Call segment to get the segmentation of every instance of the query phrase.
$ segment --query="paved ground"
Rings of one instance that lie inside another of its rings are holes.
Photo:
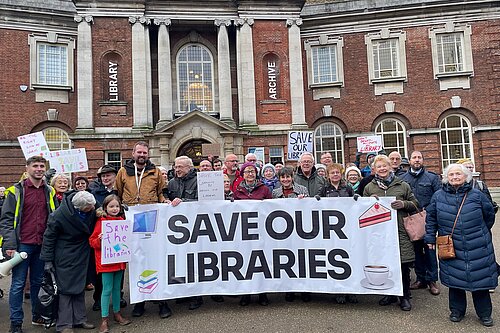
[[[172,317],[162,320],[157,316],[158,306],[148,302],[145,315],[140,318],[133,318],[133,323],[128,327],[111,326],[111,332],[143,333],[167,332],[313,332],[423,332],[427,333],[440,332],[500,332],[500,289],[492,294],[493,308],[493,317],[496,321],[496,327],[486,328],[481,325],[474,313],[470,295],[467,315],[461,323],[451,323],[448,319],[448,304],[447,289],[443,288],[441,296],[433,296],[426,290],[414,291],[412,300],[413,310],[409,312],[402,312],[397,305],[385,307],[377,306],[378,296],[359,296],[360,304],[337,305],[329,295],[315,295],[311,303],[302,303],[299,299],[292,303],[285,302],[283,295],[276,294],[270,295],[271,304],[265,308],[254,303],[247,307],[238,306],[239,298],[226,298],[225,303],[215,303],[206,296],[204,305],[199,310],[189,311],[186,304],[177,304],[169,302],[174,313]],[[0,333],[9,332],[8,293],[0,301]],[[497,258],[500,258],[500,225],[496,223],[493,233],[496,246]],[[34,327],[26,319],[23,331],[30,333],[38,333],[45,332],[44,328]],[[98,312],[89,311],[89,321],[97,324],[100,320]],[[9,278],[0,279],[0,287],[8,292]],[[87,291],[87,305],[90,310],[92,304],[91,293]],[[123,311],[128,317],[132,309],[130,305]],[[29,313],[29,304],[25,304],[25,313]],[[48,332],[56,332],[53,328]],[[497,214],[497,223],[500,220]]]

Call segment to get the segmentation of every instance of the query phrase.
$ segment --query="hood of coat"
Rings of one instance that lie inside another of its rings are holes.
[[[124,167],[128,176],[134,176],[135,174],[135,161],[132,159],[129,160],[128,159],[124,165]],[[144,171],[146,172],[156,169],[156,166],[149,160],[147,160],[146,163]]]

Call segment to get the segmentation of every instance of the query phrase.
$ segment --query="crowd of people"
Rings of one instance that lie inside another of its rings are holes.
[[[37,311],[38,294],[44,272],[54,272],[59,290],[59,301],[56,332],[72,333],[74,328],[94,329],[95,325],[87,321],[84,290],[93,290],[93,311],[101,311],[100,333],[109,332],[113,322],[109,321],[111,305],[115,324],[128,325],[132,321],[122,315],[120,309],[128,305],[123,295],[125,263],[101,264],[101,220],[113,221],[124,219],[124,207],[141,204],[160,203],[176,206],[184,202],[198,200],[197,172],[222,171],[224,176],[225,200],[268,200],[276,198],[335,197],[396,197],[390,206],[397,211],[397,224],[403,291],[403,296],[385,296],[378,302],[383,307],[397,302],[403,311],[411,311],[411,290],[428,288],[432,295],[439,296],[438,273],[442,284],[449,288],[449,319],[454,322],[460,322],[466,312],[466,291],[471,291],[476,313],[484,326],[493,326],[492,305],[489,291],[496,288],[498,281],[498,266],[495,259],[491,232],[497,208],[484,182],[473,178],[474,164],[468,159],[447,166],[441,177],[425,168],[422,153],[414,150],[408,160],[395,151],[388,155],[368,153],[365,166],[361,169],[360,154],[356,154],[356,162],[345,165],[334,163],[330,153],[323,153],[317,165],[313,153],[303,153],[295,166],[287,166],[282,163],[264,164],[253,154],[247,154],[243,162],[234,154],[228,154],[223,160],[211,157],[201,161],[197,170],[188,156],[177,157],[171,171],[150,162],[148,143],[141,141],[134,145],[131,158],[118,170],[107,164],[98,169],[96,180],[81,176],[69,176],[46,171],[47,160],[40,156],[30,157],[26,162],[26,173],[21,181],[6,189],[0,188],[1,217],[0,226],[3,250],[7,258],[14,256],[15,252],[27,252],[28,258],[12,269],[12,281],[9,294],[11,333],[21,333],[24,316],[22,304],[26,285],[29,278],[32,325],[42,325],[46,322]],[[403,218],[422,210],[427,212],[426,234],[422,240],[411,241],[403,223]],[[436,254],[436,236],[450,234],[452,229],[457,258],[438,262]],[[339,304],[359,302],[356,295],[335,294],[333,299]],[[160,318],[168,318],[173,314],[166,300],[158,302]],[[203,297],[197,296],[185,300],[192,311],[203,305]],[[134,304],[132,317],[141,317],[146,310],[146,301]],[[258,303],[263,306],[270,304],[267,294],[258,294]],[[242,295],[239,304],[246,307],[251,301],[251,295]],[[301,293],[301,301],[308,302],[312,299],[311,293]],[[296,294],[290,292],[285,294],[285,301],[293,302]],[[223,296],[210,296],[214,302],[224,302]],[[411,283],[409,271],[415,269],[416,280]]]

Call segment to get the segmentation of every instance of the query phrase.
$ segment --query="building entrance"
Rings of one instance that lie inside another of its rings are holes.
[[[206,144],[210,143],[209,141],[202,139],[194,139],[196,140],[191,140],[182,145],[179,149],[176,156],[178,157],[181,156],[186,156],[190,157],[193,161],[194,166],[198,166],[199,164],[206,156],[203,156],[202,149],[202,144]]]

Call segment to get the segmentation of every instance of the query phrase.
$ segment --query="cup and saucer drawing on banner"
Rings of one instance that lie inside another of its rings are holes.
[[[392,273],[387,265],[377,264],[369,264],[364,266],[363,271],[364,269],[365,278],[361,280],[361,286],[368,289],[379,290],[384,290],[389,289],[394,287],[394,282],[390,278],[392,277]]]

